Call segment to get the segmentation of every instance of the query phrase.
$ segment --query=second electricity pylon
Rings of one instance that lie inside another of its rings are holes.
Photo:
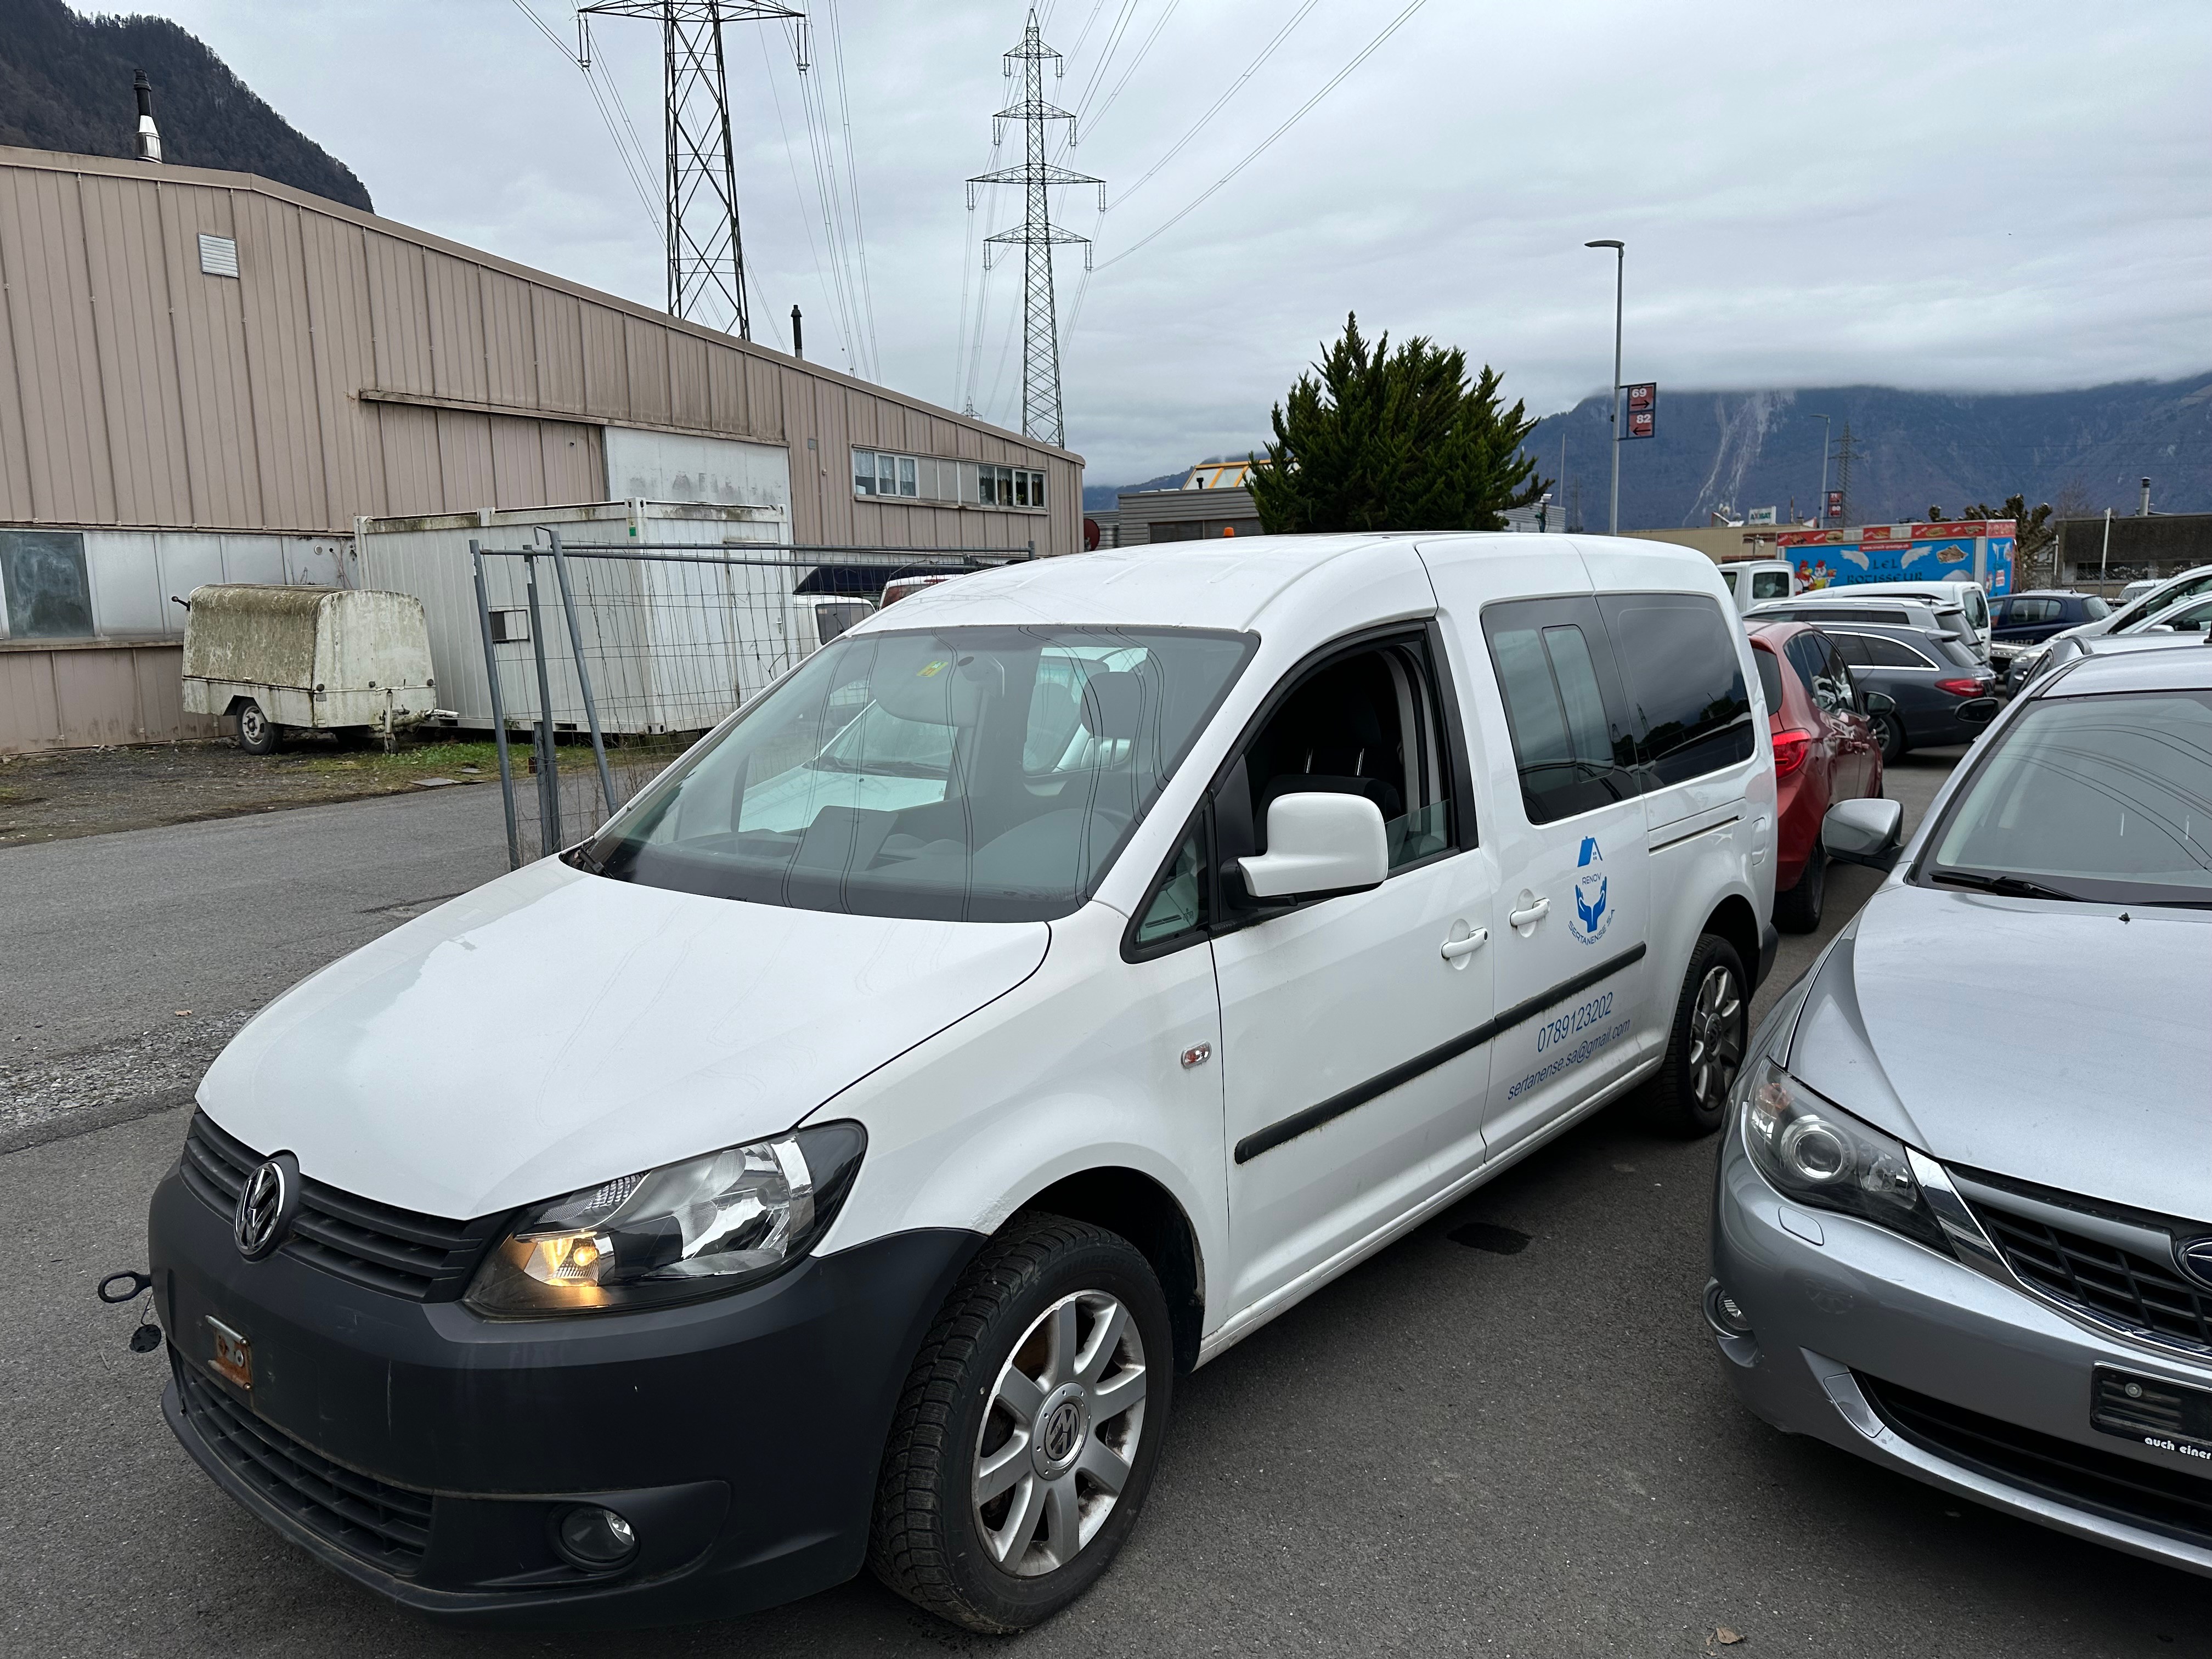
[[[1030,10],[1022,44],[1004,55],[1004,73],[1011,78],[1018,62],[1023,65],[1023,90],[1019,99],[993,116],[994,142],[1009,119],[1025,125],[1025,160],[1019,165],[981,175],[968,180],[968,206],[976,206],[976,185],[1017,183],[1025,187],[1025,216],[1022,228],[999,233],[985,239],[985,268],[990,269],[994,245],[1020,246],[1024,249],[1024,430],[1026,435],[1056,447],[1065,447],[1052,251],[1055,245],[1079,244],[1085,247],[1086,270],[1091,258],[1090,240],[1051,224],[1048,191],[1050,185],[1097,185],[1101,211],[1106,206],[1104,181],[1050,164],[1046,160],[1047,122],[1066,119],[1072,143],[1074,116],[1044,101],[1043,64],[1052,60],[1057,75],[1065,74],[1060,55],[1043,45],[1035,9]]]
[[[805,14],[775,0],[599,0],[578,8],[579,15],[634,17],[661,22],[665,46],[665,212],[668,312],[750,338],[722,37],[724,22],[802,20]],[[580,55],[588,62],[587,40]]]

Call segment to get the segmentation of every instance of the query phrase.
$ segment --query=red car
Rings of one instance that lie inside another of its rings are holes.
[[[1778,853],[1773,921],[1784,932],[1810,933],[1819,926],[1824,898],[1826,860],[1820,842],[1821,820],[1834,802],[1883,793],[1883,769],[1880,743],[1847,665],[1826,635],[1814,625],[1780,621],[1754,628],[1748,634],[1769,712],[1778,787]]]

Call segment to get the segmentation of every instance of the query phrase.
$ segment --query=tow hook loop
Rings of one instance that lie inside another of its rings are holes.
[[[96,1293],[103,1303],[118,1305],[127,1304],[152,1287],[153,1281],[149,1274],[133,1270],[125,1270],[109,1274],[100,1282]],[[120,1285],[119,1291],[110,1289]]]

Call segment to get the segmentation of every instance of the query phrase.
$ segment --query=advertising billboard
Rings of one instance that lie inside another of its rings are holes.
[[[1847,528],[1784,531],[1777,538],[1777,555],[1791,562],[1803,587],[1816,588],[1878,581],[1978,580],[1991,595],[2009,592],[2016,526],[2014,520],[1970,520],[1929,523],[1889,524]]]

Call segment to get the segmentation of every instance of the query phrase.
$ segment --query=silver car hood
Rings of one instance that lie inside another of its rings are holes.
[[[1942,1160],[2129,1206],[2197,1219],[2212,1219],[2212,912],[2039,902],[1898,884],[1881,889],[1823,962],[1791,1038],[1789,1069],[1816,1091]]]

